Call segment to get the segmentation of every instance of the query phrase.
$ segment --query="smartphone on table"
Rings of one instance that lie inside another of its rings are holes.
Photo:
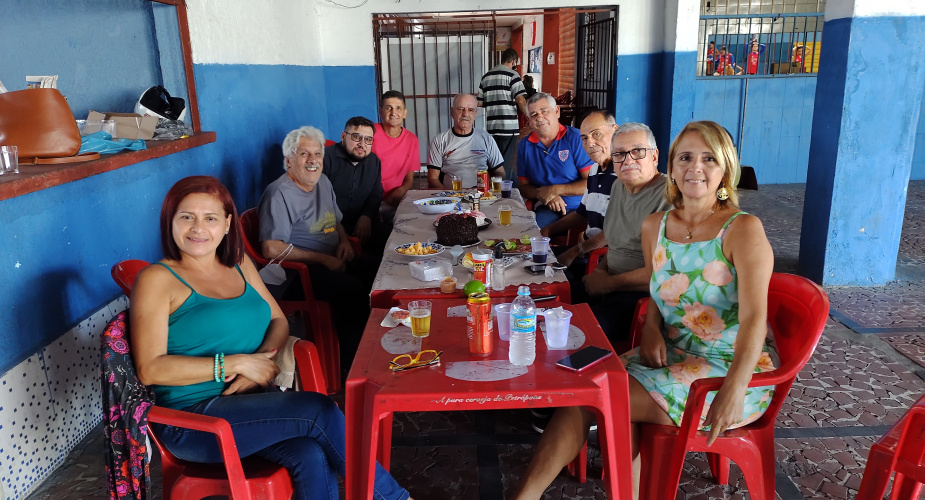
[[[612,351],[596,346],[587,346],[557,361],[557,366],[576,372],[581,371],[613,354]]]

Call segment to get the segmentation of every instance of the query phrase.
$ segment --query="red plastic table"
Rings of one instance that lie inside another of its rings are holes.
[[[371,499],[375,458],[388,470],[391,441],[392,412],[500,409],[586,405],[597,414],[599,438],[603,454],[608,497],[612,499],[632,499],[632,485],[628,375],[616,354],[579,373],[570,372],[554,365],[556,361],[572,351],[558,350],[549,351],[538,330],[535,362],[524,375],[498,381],[470,381],[447,377],[446,371],[449,364],[455,362],[508,359],[508,343],[496,339],[493,353],[486,358],[474,358],[469,356],[464,317],[447,317],[447,307],[464,304],[464,299],[434,300],[430,335],[422,340],[421,348],[443,351],[440,364],[394,373],[389,371],[388,364],[395,356],[382,348],[381,339],[391,328],[379,326],[388,310],[373,309],[346,383],[346,499]],[[585,345],[597,345],[611,350],[610,344],[586,304],[568,305],[553,302],[543,304],[546,308],[560,305],[573,312],[572,323],[585,333]]]

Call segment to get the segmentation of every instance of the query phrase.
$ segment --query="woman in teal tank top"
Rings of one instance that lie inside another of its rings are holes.
[[[271,382],[280,371],[272,358],[288,337],[288,321],[264,285],[253,263],[244,255],[237,213],[228,190],[215,177],[195,176],[179,180],[166,195],[161,212],[161,245],[166,258],[140,272],[133,287],[131,306],[131,342],[137,375],[142,382],[153,387],[157,405],[223,418],[231,425],[240,456],[257,455],[285,466],[292,479],[295,499],[338,498],[338,478],[345,475],[345,427],[343,414],[327,396],[310,392],[281,392],[272,388]],[[165,446],[181,459],[206,463],[223,461],[213,435],[155,423],[154,430]],[[378,463],[373,492],[377,500],[404,500],[410,497]]]

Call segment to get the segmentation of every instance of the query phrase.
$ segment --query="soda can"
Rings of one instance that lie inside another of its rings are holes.
[[[477,189],[482,192],[488,194],[491,192],[491,187],[488,170],[481,170],[477,172]]]
[[[476,293],[469,296],[467,303],[467,334],[468,335],[470,356],[484,357],[490,355],[493,349],[493,324],[491,316],[491,304],[489,295],[485,293]]]

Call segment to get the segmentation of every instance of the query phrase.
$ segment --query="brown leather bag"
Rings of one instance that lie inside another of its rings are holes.
[[[74,117],[64,97],[57,89],[42,88],[40,89],[28,89],[0,94],[0,145],[14,145],[18,147],[20,164],[44,164],[77,162],[98,159],[99,153],[77,155],[81,145],[81,137]]]

